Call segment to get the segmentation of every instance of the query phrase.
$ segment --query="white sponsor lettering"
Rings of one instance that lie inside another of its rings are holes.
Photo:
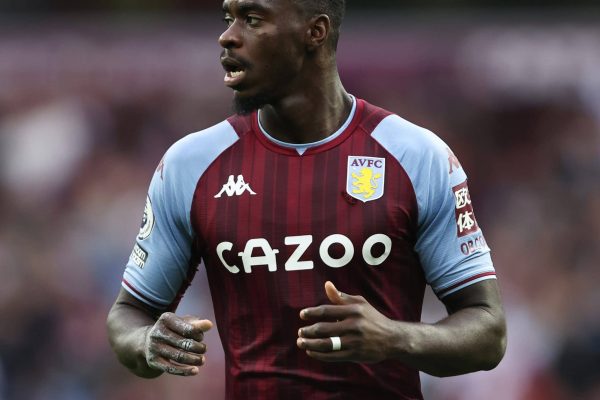
[[[455,215],[457,227],[457,236],[460,238],[477,231],[479,229],[475,217],[466,181],[452,188],[455,198]]]
[[[354,254],[354,248],[352,243],[349,238],[343,235],[339,234],[333,234],[324,239],[320,246],[319,251],[321,258],[325,264],[333,268],[339,268],[344,266],[348,264],[351,260]],[[337,259],[334,258],[329,255],[329,247],[335,243],[340,243],[344,248],[344,255]]]
[[[273,272],[277,270],[276,259],[275,255],[280,251],[276,249],[272,249],[268,241],[263,238],[259,238],[255,239],[250,239],[246,244],[244,251],[237,254],[241,257],[244,267],[244,271],[251,274],[253,266],[264,265],[268,266],[269,271]],[[264,256],[253,256],[252,254],[255,248],[260,248],[263,252]]]
[[[312,242],[313,238],[312,235],[304,235],[300,236],[295,236],[285,237],[285,245],[296,245],[298,246],[291,255],[285,264],[285,270],[290,271],[299,270],[303,270],[312,269],[314,265],[313,261],[300,261],[300,259]]]
[[[475,224],[475,222],[473,218],[472,219],[473,212],[469,211],[467,211],[463,213],[460,213],[458,219],[457,218],[457,223],[459,230],[459,232],[467,231],[471,229]]]
[[[455,191],[456,205],[456,209],[459,209],[471,204],[471,200],[469,194],[469,192],[467,186]]]
[[[257,194],[250,188],[249,183],[246,183],[242,175],[237,175],[237,181],[234,180],[234,175],[230,175],[226,184],[224,184],[220,192],[213,197],[216,198],[220,198],[224,192],[229,197],[234,195],[238,196],[242,195],[245,191],[249,192],[252,196]]]
[[[220,242],[216,247],[216,251],[219,258],[222,263],[230,272],[235,273],[239,273],[240,271],[238,267],[234,265],[228,265],[226,261],[224,260],[223,256],[223,252],[226,251],[230,251],[234,245],[230,242]]]
[[[263,238],[255,238],[250,240],[245,244],[244,251],[237,253],[243,264],[244,272],[251,273],[254,266],[267,266],[270,272],[277,272],[277,255],[280,251]],[[349,238],[340,234],[332,234],[324,239],[319,246],[319,255],[322,262],[332,268],[340,268],[349,264],[354,257],[355,247]],[[297,246],[290,256],[285,262],[284,267],[286,271],[296,271],[314,269],[314,260],[300,261],[313,242],[313,235],[301,235],[299,236],[286,236],[283,243],[287,246]],[[380,265],[389,257],[392,247],[392,240],[386,234],[373,234],[362,245],[362,260],[368,265],[375,266]],[[221,242],[216,247],[217,256],[225,268],[230,272],[235,274],[241,271],[236,265],[229,265],[225,260],[224,253],[232,251],[234,245],[230,242]],[[342,245],[343,253],[335,258],[330,253],[331,246]],[[384,247],[384,252],[378,257],[373,256],[373,247],[381,243]],[[253,255],[255,250],[262,251],[262,255]]]
[[[388,257],[391,252],[392,243],[390,238],[383,234],[374,234],[367,239],[363,245],[362,252],[363,258],[368,265],[376,266],[382,264]],[[373,246],[378,243],[384,244],[384,250],[383,254],[378,257],[373,257],[372,250]]]

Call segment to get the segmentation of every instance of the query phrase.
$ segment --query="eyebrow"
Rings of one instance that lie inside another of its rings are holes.
[[[241,14],[246,14],[252,11],[256,11],[262,13],[269,13],[269,10],[265,7],[252,1],[241,1],[237,3],[237,8]],[[224,13],[229,13],[230,11],[229,1],[224,1],[222,8]]]

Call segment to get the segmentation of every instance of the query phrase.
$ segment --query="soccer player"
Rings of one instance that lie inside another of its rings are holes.
[[[505,350],[505,323],[494,269],[487,245],[473,213],[464,170],[450,149],[434,134],[344,91],[336,66],[336,47],[345,5],[343,0],[224,0],[223,9],[226,29],[219,38],[225,85],[233,89],[236,114],[225,121],[179,140],[167,151],[150,184],[142,225],[124,274],[121,290],[107,320],[110,341],[120,361],[138,376],[155,377],[164,372],[179,375],[201,374],[206,349],[202,338],[214,323],[199,317],[175,315],[176,307],[202,260],[207,273],[225,355],[227,399],[421,399],[418,370],[441,377],[495,368]],[[429,283],[450,314],[435,324],[420,323],[424,289]]]

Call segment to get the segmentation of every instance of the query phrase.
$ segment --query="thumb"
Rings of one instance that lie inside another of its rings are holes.
[[[344,304],[343,299],[342,300],[343,295],[342,293],[338,291],[334,284],[330,281],[325,282],[325,291],[327,296],[331,303],[336,304]]]
[[[330,280],[325,283],[325,291],[328,298],[333,304],[338,305],[352,304],[356,303],[360,303],[363,298],[360,296],[355,296],[349,295],[338,290],[335,286]]]
[[[205,332],[211,329],[213,325],[213,323],[209,320],[205,319],[201,319],[197,317],[188,315],[185,316],[181,318],[192,326],[195,332]]]
[[[194,331],[193,339],[197,340],[198,341],[203,341],[204,339],[204,333],[212,328],[213,325],[211,321],[209,320],[204,319],[200,320],[201,319],[197,319],[190,322],[193,327],[193,333]]]
[[[196,320],[192,322],[192,326],[193,325],[195,329],[201,330],[202,332],[206,332],[212,328],[213,324],[210,320],[202,319],[204,320]]]

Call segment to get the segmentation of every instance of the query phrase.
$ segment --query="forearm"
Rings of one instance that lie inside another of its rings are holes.
[[[434,376],[451,376],[483,370],[489,370],[495,367],[503,357],[506,345],[506,329],[503,315],[501,310],[495,310],[482,307],[470,307],[459,310],[435,324],[393,322],[392,336],[390,352],[393,356],[408,365]]]
[[[162,374],[160,370],[153,369],[148,366],[145,355],[145,344],[147,333],[155,323],[154,319],[142,311],[130,305],[117,302],[112,308],[108,316],[107,321],[108,334],[110,343],[120,362],[133,372],[135,375],[146,378],[153,378]]]

